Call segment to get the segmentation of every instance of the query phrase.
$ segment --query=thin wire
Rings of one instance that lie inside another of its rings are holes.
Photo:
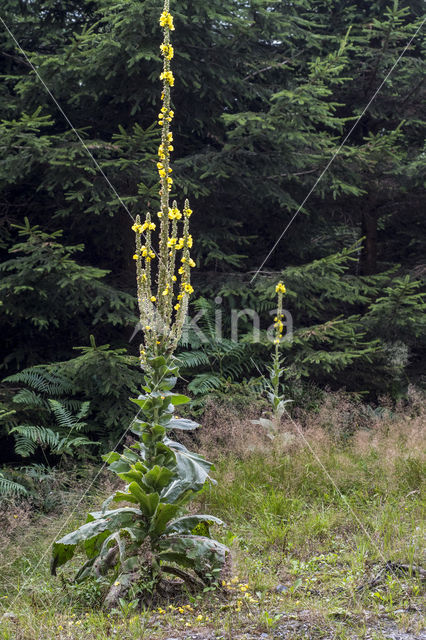
[[[312,187],[285,228],[250,281],[250,285],[256,279],[259,273],[274,251],[302,209],[322,179],[341,151],[346,142],[353,132],[378,94],[405,54],[410,45],[421,29],[426,20],[425,17],[422,22],[404,48],[402,52],[381,83],[374,93],[356,121],[341,143],[338,149],[333,155]]]
[[[57,538],[72,518],[76,510],[92,487],[104,469],[108,462],[104,462],[91,482],[79,499],[68,516],[64,523],[63,523],[46,549],[35,566],[31,566],[27,571],[27,572],[31,570],[33,575],[44,559]],[[127,434],[133,423],[138,417],[142,409],[139,410],[131,422],[116,444],[112,452],[115,452]],[[11,609],[15,603],[17,598],[24,587],[31,583],[31,579],[22,584],[14,600],[10,605],[9,609]]]
[[[44,552],[35,566],[30,568],[34,574],[46,556],[55,541],[71,519],[76,510],[92,487],[108,463],[105,461],[91,482],[78,501],[69,515]],[[119,440],[112,451],[115,452],[117,448],[123,440],[127,434],[135,420],[138,418],[143,408],[140,408]],[[13,607],[23,588],[30,584],[32,580],[31,579],[24,582],[13,601],[10,605],[8,611]],[[155,391],[161,383],[166,373],[165,371],[156,385],[154,386],[153,391]]]
[[[11,30],[6,23],[0,14],[0,20],[17,47],[35,74],[69,126],[72,131],[74,132],[80,143],[92,160],[95,166],[102,175],[106,182],[128,214],[134,223],[135,220],[125,203],[105,173],[101,166],[93,155],[80,134],[74,126],[65,112],[49,88],[37,69],[28,56]]]
[[[349,511],[382,559],[386,563],[388,562],[381,550],[371,536],[360,519],[355,512],[345,496],[340,490],[333,478],[326,468],[299,426],[294,420],[286,408],[283,409],[292,423],[296,428],[309,449],[311,453],[320,466],[323,472],[331,483],[338,494],[347,507]],[[405,593],[406,589],[393,569],[390,570]],[[264,377],[253,358],[250,359],[261,376]]]
[[[367,530],[363,523],[349,503],[345,495],[341,492],[336,483],[307,439],[299,425],[294,420],[286,408],[283,409],[292,423],[296,428],[312,454],[320,466],[323,472],[331,483],[338,494],[347,507],[349,511],[380,556],[387,565],[388,561],[381,550]],[[391,567],[391,571],[402,589],[407,594],[406,587],[400,580],[395,571]]]

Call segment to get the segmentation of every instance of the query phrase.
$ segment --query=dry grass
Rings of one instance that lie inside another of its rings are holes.
[[[213,633],[228,640],[242,639],[244,632],[270,632],[275,624],[309,625],[308,639],[327,637],[341,640],[367,637],[367,630],[385,619],[418,635],[422,624],[417,612],[423,587],[415,576],[384,575],[384,579],[371,589],[367,584],[387,560],[424,567],[421,495],[424,485],[424,438],[426,412],[422,395],[413,392],[409,404],[374,413],[344,394],[329,394],[314,414],[299,414],[295,421],[287,419],[282,424],[284,436],[271,442],[251,420],[260,416],[255,406],[237,412],[215,404],[208,405],[197,447],[216,463],[217,485],[200,495],[198,508],[222,517],[228,524],[226,531],[216,532],[231,549],[238,580],[248,584],[257,604],[239,606],[240,593],[209,593],[207,598],[191,600],[195,613],[185,617],[173,610],[164,615],[148,608],[144,613],[120,610],[110,618],[99,609],[99,590],[93,583],[76,587],[48,576],[49,543],[63,526],[67,531],[84,521],[86,510],[99,503],[112,489],[107,476],[96,482],[84,502],[76,510],[82,486],[88,487],[91,478],[72,484],[58,500],[58,509],[44,515],[13,504],[0,515],[0,608],[12,600],[16,619],[0,624],[1,640],[105,640],[109,637],[162,639],[172,637],[185,639],[195,633]],[[287,616],[274,623],[274,615],[285,610]],[[286,588],[282,595],[274,592],[278,583]],[[65,570],[64,578],[71,577],[75,566]]]

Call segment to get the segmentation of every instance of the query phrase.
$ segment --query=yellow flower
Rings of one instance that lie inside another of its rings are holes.
[[[168,11],[164,10],[161,15],[160,18],[160,26],[167,28],[173,31],[174,29],[173,17]]]
[[[172,71],[163,71],[160,76],[160,80],[165,80],[169,85],[170,86],[174,86],[174,83],[175,79]],[[171,110],[169,113],[169,118],[173,118],[173,113]]]
[[[196,264],[190,257],[189,262],[189,266],[193,268],[197,265]]]
[[[166,178],[166,171],[164,169],[160,169],[159,172],[160,177],[164,178],[165,176]]]
[[[286,293],[286,289],[285,285],[281,282],[279,282],[276,287],[276,293],[281,293],[285,294]]]
[[[177,281],[177,279],[176,275],[173,275],[172,277],[172,281],[175,282]]]
[[[156,298],[157,297],[153,296],[150,298],[151,302],[156,302]]]
[[[171,132],[169,132],[167,137],[169,142],[172,142],[173,140],[173,133]]]
[[[194,291],[193,287],[189,284],[185,284],[184,287],[185,292],[189,293],[190,294],[194,292]]]
[[[139,258],[140,257],[136,254],[134,254],[133,257],[134,260],[138,260]]]
[[[174,307],[174,308],[177,312],[180,308],[180,304],[178,302]]]
[[[172,45],[162,44],[160,47],[162,53],[167,60],[171,60],[174,56],[174,49]]]
[[[145,325],[145,331],[151,331],[151,327],[147,325],[146,327]]]

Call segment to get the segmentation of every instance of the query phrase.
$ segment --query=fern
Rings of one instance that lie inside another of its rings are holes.
[[[24,370],[20,372],[5,378],[4,382],[11,382],[25,385],[30,388],[50,396],[64,395],[71,394],[73,390],[73,386],[70,380],[56,373],[48,372],[44,366],[35,366]]]
[[[56,418],[58,424],[62,429],[76,430],[80,430],[85,427],[87,423],[83,422],[80,422],[81,418],[87,416],[89,411],[90,403],[86,402],[82,403],[77,415],[74,417],[70,411],[65,408],[63,404],[57,400],[49,399],[48,402],[51,409]]]
[[[201,330],[204,336],[199,335],[192,325],[187,326],[180,344],[188,349],[180,352],[177,358],[184,373],[193,378],[188,388],[195,395],[200,396],[224,389],[231,382],[235,382],[252,373],[255,368],[253,361],[259,354],[259,350],[263,351],[264,347],[249,340],[238,342],[225,338],[217,338],[216,331],[215,308],[213,303],[201,297],[193,303],[197,313],[203,312],[196,323]]]
[[[38,446],[55,448],[59,441],[59,435],[49,428],[33,425],[18,425],[11,430],[10,433],[15,433],[15,450],[17,454],[23,457],[28,457],[34,453]]]
[[[221,388],[224,381],[219,377],[211,373],[196,374],[187,388],[195,395],[204,395],[212,392]]]
[[[56,430],[46,427],[26,424],[16,426],[11,429],[10,433],[16,434],[15,439],[15,452],[23,457],[27,457],[33,454],[40,445],[43,448],[49,448],[53,455],[72,454],[74,449],[90,445],[96,444],[84,436],[72,436],[72,431],[80,431],[86,426],[86,422],[81,422],[81,418],[87,415],[89,408],[89,402],[83,403],[77,416],[73,416],[59,401],[50,399],[49,398],[48,403],[56,420]]]
[[[76,450],[91,444],[95,444],[85,437],[74,432],[83,432],[87,427],[87,423],[83,420],[89,413],[90,405],[88,401],[83,402],[74,398],[61,397],[74,390],[71,380],[55,371],[55,365],[45,366],[40,365],[26,370],[6,378],[5,382],[26,385],[12,397],[12,404],[18,408],[7,413],[3,412],[3,416],[14,415],[14,423],[10,419],[8,424],[9,432],[15,439],[15,450],[18,455],[26,458],[32,456],[39,447],[50,452],[54,455],[72,454]]]
[[[16,404],[24,405],[28,408],[46,408],[46,402],[42,396],[38,395],[35,391],[28,389],[22,389],[14,395],[13,399],[13,403]]]
[[[27,491],[25,487],[4,477],[4,476],[0,471],[0,497],[4,497],[9,496],[15,497],[27,495]]]

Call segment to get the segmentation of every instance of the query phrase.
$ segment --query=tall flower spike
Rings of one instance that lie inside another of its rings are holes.
[[[171,89],[176,81],[170,66],[175,52],[169,37],[174,29],[173,17],[170,12],[170,0],[165,0],[163,11],[160,17],[160,25],[163,29],[163,41],[160,48],[163,59],[163,68],[160,78],[163,84],[161,97],[162,105],[158,114],[158,122],[161,129],[161,143],[159,147],[157,164],[160,186],[160,209],[157,215],[159,220],[158,261],[157,269],[152,270],[152,263],[155,256],[152,246],[152,233],[156,228],[148,212],[144,225],[141,225],[139,215],[133,228],[136,234],[136,252],[134,256],[137,266],[138,299],[141,325],[144,335],[144,343],[141,347],[141,365],[145,364],[147,355],[171,354],[176,348],[182,333],[183,326],[188,309],[190,295],[193,291],[190,274],[191,269],[195,264],[190,256],[192,237],[189,232],[189,218],[192,212],[186,200],[182,216],[175,200],[170,208],[170,195],[173,185],[171,155],[174,149],[171,124],[175,115],[171,105]],[[153,283],[154,271],[156,275],[157,286],[153,294]],[[143,233],[145,244],[140,240]],[[179,226],[183,235],[179,237]],[[177,267],[179,274],[174,274]]]
[[[286,286],[281,282],[279,282],[276,287],[277,299],[277,315],[274,320],[274,326],[275,332],[274,339],[274,343],[276,346],[276,350],[278,350],[278,347],[283,337],[283,331],[284,327],[283,320],[284,317],[283,312],[283,297],[286,292]]]

